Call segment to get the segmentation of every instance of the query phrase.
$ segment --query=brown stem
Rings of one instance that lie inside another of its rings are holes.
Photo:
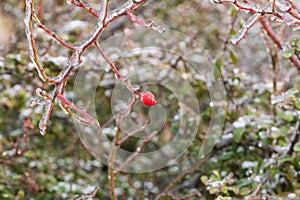
[[[72,50],[76,50],[76,47],[75,47],[70,44],[69,44],[64,40],[57,36],[57,34],[52,31],[44,25],[40,23],[36,25],[38,26],[37,27],[41,28],[42,29],[55,39],[64,46]]]
[[[124,138],[120,139],[120,141],[118,143],[119,147],[120,146],[125,142],[131,137],[138,133],[139,132],[143,130],[149,125],[149,121],[146,121],[144,125],[138,129],[132,132],[127,134]]]
[[[108,162],[109,167],[109,171],[108,176],[110,187],[111,198],[114,200],[117,200],[117,197],[115,191],[115,179],[114,166],[116,153],[119,146],[117,146],[117,144],[119,140],[121,134],[121,130],[118,128],[116,135],[114,139],[114,145],[111,150],[109,158],[109,164]]]
[[[144,200],[145,198],[143,194],[134,184],[129,174],[126,174],[127,179],[128,183],[131,187],[132,188],[135,190],[138,195],[140,200]]]
[[[133,93],[138,94],[136,95],[142,96],[142,93],[139,92],[133,89],[133,87],[130,83],[127,78],[123,77],[116,66],[115,65],[108,57],[105,53],[104,50],[103,50],[97,40],[95,43],[95,44],[102,56],[106,61],[109,65],[116,75],[117,78],[122,81],[126,84],[128,89]]]
[[[100,0],[100,10],[98,14],[91,8],[79,0],[71,0],[71,3],[77,6],[82,7],[90,12],[95,16],[98,17],[98,22],[95,26],[94,31],[83,41],[73,45],[69,44],[43,24],[39,20],[35,14],[34,5],[34,0],[26,0],[26,4],[25,19],[24,18],[26,34],[28,42],[30,57],[36,68],[41,79],[47,83],[55,85],[55,88],[51,97],[44,94],[43,98],[47,100],[45,112],[41,121],[40,124],[41,133],[45,134],[45,133],[56,98],[58,97],[61,108],[67,112],[77,120],[85,124],[99,126],[98,122],[84,110],[78,108],[62,94],[64,94],[65,85],[73,69],[81,63],[81,56],[85,51],[89,47],[97,41],[107,25],[113,22],[122,16],[146,3],[149,0],[134,0],[136,1],[129,0],[121,6],[109,12],[108,7],[109,0]],[[49,77],[46,72],[40,61],[36,42],[34,37],[33,28],[34,22],[37,26],[37,27],[42,29],[60,43],[60,44],[73,51],[67,66],[63,68],[57,76],[53,77]],[[124,81],[132,92],[140,96],[143,95],[135,90],[126,78]],[[74,114],[72,110],[78,112],[81,116]]]
[[[97,40],[95,43],[95,44],[102,56],[110,66],[116,75],[118,79],[124,79],[123,77],[115,65],[108,57],[105,53],[104,50],[103,50]]]
[[[80,7],[81,7],[89,12],[96,17],[99,17],[99,15],[92,7],[88,6],[80,0],[71,0],[71,2],[72,4],[77,6]]]
[[[81,109],[79,108],[73,103],[61,94],[58,94],[57,96],[61,101],[64,105],[66,108],[70,108],[70,109],[74,110],[82,115],[84,118],[85,119],[89,120],[92,123],[90,124],[96,126],[100,127],[100,124],[99,123],[95,118],[88,114],[86,109]]]
[[[281,49],[283,49],[282,43],[281,40],[276,34],[269,23],[263,18],[260,19],[260,23],[261,23],[263,27],[266,31],[269,36],[277,46]],[[299,61],[295,55],[293,55],[290,59],[291,62],[295,64],[298,69],[300,69],[300,59]]]

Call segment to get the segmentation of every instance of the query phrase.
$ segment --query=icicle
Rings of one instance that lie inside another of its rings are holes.
[[[44,135],[46,134],[47,126],[48,121],[49,123],[51,113],[53,108],[53,104],[54,103],[50,102],[46,105],[45,111],[41,120],[39,124],[40,132],[43,136]]]
[[[165,32],[165,28],[159,25],[155,24],[153,24],[151,28],[156,31],[160,33],[164,33]]]
[[[261,16],[261,14],[257,13],[253,15],[252,15],[243,26],[232,38],[231,41],[234,45],[238,44],[242,39],[246,37],[247,31],[258,21]]]

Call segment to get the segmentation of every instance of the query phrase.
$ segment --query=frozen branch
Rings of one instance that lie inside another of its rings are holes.
[[[115,143],[114,144],[111,150],[109,157],[108,163],[109,167],[108,178],[110,186],[110,190],[111,196],[113,200],[117,200],[116,194],[115,191],[115,177],[114,168],[115,158],[117,151],[118,148],[117,143],[119,140],[121,134],[121,130],[118,128],[115,135],[113,143]]]
[[[272,0],[268,2],[266,6],[264,5],[252,5],[250,1],[246,0],[243,2],[236,0],[209,0],[215,4],[223,4],[227,3],[231,4],[238,10],[243,11],[248,13],[252,13],[252,15],[238,32],[238,33],[233,36],[231,40],[234,45],[238,44],[241,40],[245,38],[248,31],[259,21],[269,36],[280,49],[283,49],[282,41],[276,34],[272,29],[268,22],[264,18],[264,16],[268,15],[272,16],[272,20],[279,22],[284,23],[288,26],[293,27],[300,27],[300,13],[299,9],[296,5],[292,0]],[[300,70],[300,60],[294,55],[290,57],[291,62],[293,62]]]
[[[162,26],[155,24],[153,20],[150,20],[146,21],[142,18],[135,15],[130,12],[128,12],[127,15],[132,21],[140,25],[145,28],[151,28],[156,31],[160,33],[166,32],[165,31],[165,30]]]
[[[135,86],[132,85],[128,79],[122,76],[118,69],[115,65],[109,58],[105,53],[104,51],[99,44],[97,40],[95,43],[95,44],[102,56],[106,61],[114,72],[117,79],[122,80],[120,81],[124,82],[127,87],[128,90],[133,93],[138,95],[139,96],[143,95],[139,92],[136,90],[140,88],[140,86],[135,87]]]
[[[55,89],[51,93],[51,95],[44,91],[40,92],[39,95],[44,98],[43,105],[45,105],[45,111],[39,125],[40,130],[43,135],[46,133],[47,125],[50,120],[50,116],[55,103],[58,102],[62,109],[75,119],[84,124],[91,126],[100,126],[96,119],[89,115],[85,109],[80,109],[64,96],[64,92],[67,81],[75,67],[81,63],[81,56],[87,48],[96,43],[96,45],[102,55],[112,68],[117,75],[117,77],[125,82],[129,90],[137,95],[141,96],[141,93],[138,92],[133,85],[131,85],[128,79],[122,77],[115,65],[114,65],[104,53],[97,41],[104,30],[108,25],[119,18],[136,9],[148,1],[149,0],[128,0],[118,8],[109,11],[109,0],[100,0],[100,11],[96,12],[93,8],[88,6],[80,0],[70,0],[69,3],[82,8],[98,18],[98,22],[90,35],[82,41],[76,44],[70,44],[58,36],[54,31],[42,24],[35,14],[34,4],[34,0],[26,0],[25,23],[25,30],[27,38],[30,56],[31,59],[35,66],[40,78],[45,82],[55,85]],[[51,77],[48,76],[40,60],[37,46],[34,35],[34,27],[42,29],[61,45],[69,49],[73,52],[69,59],[69,63],[65,66],[62,69],[57,76]],[[42,105],[39,101],[35,103]],[[151,26],[156,27],[152,22]],[[79,115],[75,114],[74,112],[79,113]]]
[[[100,125],[98,121],[95,118],[88,114],[86,109],[81,109],[79,108],[69,100],[61,94],[56,95],[61,102],[63,106],[66,110],[68,110],[70,109],[75,111],[79,113],[84,117],[82,118],[78,116],[75,116],[75,119],[78,119],[80,123],[81,122],[87,125],[91,126],[95,126],[100,127]],[[72,111],[71,114],[71,115],[75,115]]]
[[[88,6],[80,0],[70,0],[69,2],[74,5],[80,7],[81,7],[89,12],[96,17],[99,17],[99,15],[92,7]]]
[[[97,193],[99,190],[99,188],[97,187],[89,194],[84,194],[78,197],[73,198],[73,200],[83,200],[93,198],[95,198]]]
[[[252,15],[243,26],[232,38],[231,41],[234,45],[237,45],[242,39],[246,38],[246,35],[247,33],[262,16],[261,14],[257,13],[253,15]]]
[[[72,50],[76,50],[76,47],[75,47],[70,44],[69,44],[65,41],[59,37],[58,38],[57,34],[52,31],[47,27],[39,22],[35,25],[39,28],[40,28],[46,32],[60,43],[66,47]]]
[[[276,34],[273,30],[271,26],[265,19],[261,18],[260,21],[260,22],[262,26],[266,32],[275,44],[281,49],[283,49],[282,42],[282,41]],[[295,65],[299,70],[300,68],[300,61],[294,54],[292,57],[291,55],[290,61],[295,64]]]
[[[33,30],[33,17],[35,12],[34,7],[34,1],[32,0],[26,0],[26,4],[25,19],[24,18],[25,26],[25,31],[27,38],[30,56],[31,59],[34,64],[39,76],[43,81],[54,84],[58,83],[52,78],[48,77],[40,61],[38,54],[38,52],[34,37]]]

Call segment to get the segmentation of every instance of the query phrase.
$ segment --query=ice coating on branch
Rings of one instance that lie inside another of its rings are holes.
[[[300,30],[300,26],[296,26],[298,27],[293,27],[293,31],[297,31]]]
[[[153,20],[146,21],[142,18],[135,15],[130,12],[128,12],[127,15],[132,21],[140,25],[145,28],[151,28],[156,31],[160,33],[164,33],[165,31],[165,29],[161,26],[157,24],[155,24]]]
[[[231,42],[235,45],[239,43],[242,39],[246,37],[246,34],[251,27],[258,21],[261,16],[261,14],[257,13],[253,15],[252,15],[238,32],[239,33],[237,33],[232,37]]]
[[[34,59],[34,51],[32,41],[31,39],[33,34],[32,31],[32,8],[33,4],[32,0],[26,0],[26,6],[24,22],[25,24],[25,33],[27,37],[28,46],[29,50],[30,56],[31,61],[33,62],[35,67],[38,72],[39,77],[44,81],[46,81],[45,80],[42,75],[40,70]]]
[[[53,107],[53,103],[52,102],[48,102],[48,104],[46,106],[45,111],[41,120],[39,124],[40,132],[43,136],[44,135],[46,134],[47,124],[48,123],[50,119],[50,115],[52,111]]]
[[[129,8],[133,6],[134,6],[134,2],[132,1],[128,1],[125,3],[120,7],[115,9],[108,12],[108,17],[107,15],[106,22],[112,21],[115,17],[116,17],[123,14],[126,9],[127,11],[127,8]]]
[[[156,31],[160,33],[164,33],[165,32],[165,28],[159,25],[155,24],[153,24],[153,26],[151,28]]]
[[[257,8],[253,5],[246,3],[240,2],[239,4],[241,8],[242,6],[243,10],[247,10],[245,11],[250,10],[256,10]],[[235,6],[235,7],[238,11],[240,9]]]
[[[228,3],[235,3],[235,0],[210,0],[211,3],[215,4]]]
[[[275,3],[276,7],[280,9],[281,11],[286,12],[288,12],[291,8],[292,10],[292,7],[290,3],[285,0],[276,0]]]

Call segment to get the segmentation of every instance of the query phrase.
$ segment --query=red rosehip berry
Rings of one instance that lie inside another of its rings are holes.
[[[152,106],[156,104],[157,102],[155,97],[151,92],[147,91],[146,91],[144,92],[143,92],[140,99],[143,104],[148,106]]]

